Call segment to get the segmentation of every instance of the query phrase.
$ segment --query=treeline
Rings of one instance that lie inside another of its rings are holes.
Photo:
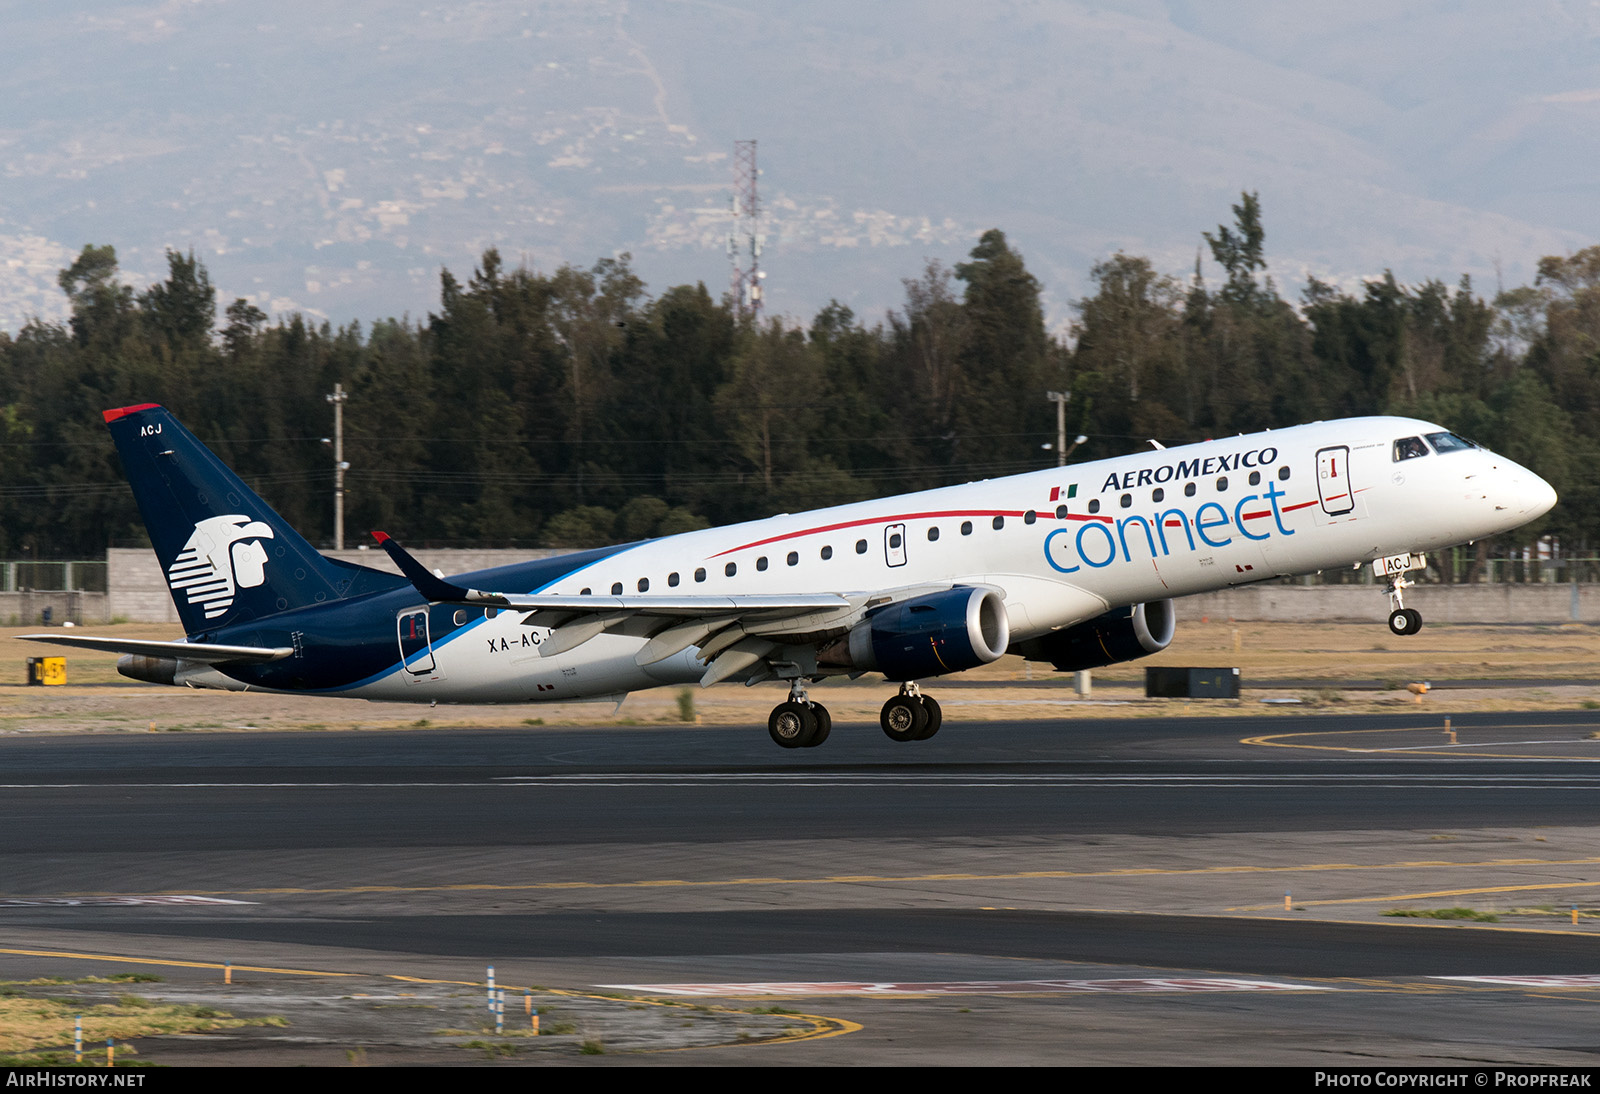
[[[139,291],[120,282],[113,248],[88,246],[59,279],[72,315],[63,325],[34,320],[0,344],[0,557],[95,557],[109,544],[145,541],[99,414],[105,407],[162,401],[313,541],[332,543],[332,409],[326,398],[337,382],[346,390],[347,542],[380,527],[416,544],[583,547],[1054,465],[1055,411],[1045,391],[1069,390],[1068,435],[1087,434],[1072,459],[1104,458],[1140,447],[1354,414],[1408,412],[1439,421],[1531,466],[1556,484],[1564,504],[1518,542],[1552,531],[1586,548],[1600,519],[1591,472],[1600,406],[1600,248],[1541,261],[1538,282],[1483,301],[1467,281],[1404,286],[1385,275],[1352,294],[1314,280],[1297,305],[1282,299],[1267,272],[1258,200],[1245,194],[1231,224],[1202,235],[1222,278],[1178,280],[1120,252],[1098,265],[1068,340],[1046,333],[1038,283],[1000,231],[989,231],[953,270],[933,261],[905,286],[905,303],[871,326],[835,302],[800,327],[782,319],[755,322],[701,286],[676,286],[652,297],[624,257],[550,272],[507,268],[491,249],[466,281],[443,271],[438,311],[421,320],[332,327],[292,315],[273,320],[242,298],[218,312],[207,270],[191,255],[168,253],[168,279]]]

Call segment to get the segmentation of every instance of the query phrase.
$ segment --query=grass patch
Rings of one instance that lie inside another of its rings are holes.
[[[1482,922],[1499,922],[1499,915],[1462,907],[1434,909],[1395,909],[1384,912],[1384,916],[1393,917]]]
[[[228,1013],[201,1006],[164,1004],[135,996],[123,995],[114,1003],[93,1003],[84,999],[35,997],[23,995],[0,996],[0,1054],[32,1054],[42,1050],[56,1050],[73,1042],[74,1018],[82,1014],[85,1044],[103,1045],[108,1037],[121,1041],[135,1038],[265,1025],[286,1026],[288,1021],[278,1016],[263,1018],[235,1018]]]
[[[480,1050],[484,1052],[489,1058],[513,1056],[517,1054],[517,1046],[508,1042],[493,1042],[482,1040],[475,1040],[466,1043],[463,1047]]]

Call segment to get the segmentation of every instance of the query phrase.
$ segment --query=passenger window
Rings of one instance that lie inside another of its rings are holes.
[[[895,533],[890,536],[889,540],[889,544],[890,549],[899,549],[902,545],[903,540],[901,534]]]
[[[993,518],[992,527],[996,530],[1001,530],[1004,526],[1004,517],[998,515]]]
[[[1396,440],[1393,447],[1393,461],[1398,462],[1428,455],[1429,451],[1420,437],[1409,437]]]
[[[697,583],[706,581],[707,573],[704,568],[697,568],[694,575],[694,578]]]
[[[938,541],[940,535],[940,529],[936,526],[928,528],[927,537],[930,542]]]
[[[1287,481],[1290,477],[1290,468],[1287,466],[1283,466],[1278,469],[1278,479],[1281,481]]]
[[[865,554],[868,549],[868,544],[865,538],[857,541],[855,548],[857,554]]]
[[[677,587],[680,582],[680,576],[678,572],[673,572],[669,574],[667,582],[669,587]]]
[[[823,560],[827,560],[831,559],[833,552],[832,545],[821,547],[820,556]]]
[[[1035,523],[1037,519],[1037,513],[1033,510],[1027,510],[1024,515],[1024,524],[1031,525]]]
[[[972,523],[969,521],[964,521],[961,526],[960,530],[962,535],[966,536],[971,534],[973,529]]]
[[[1225,492],[1228,488],[1228,478],[1225,476],[1220,476],[1216,481],[1216,490],[1219,492]]]
[[[580,595],[586,596],[592,595],[592,591],[590,587],[586,587],[580,590]]]
[[[1095,514],[1100,511],[1100,502],[1098,498],[1094,499],[1091,499],[1088,504],[1088,513]]]
[[[725,567],[725,575],[729,577],[735,576],[737,569],[737,565],[733,562],[728,562]]]
[[[648,591],[650,583],[648,578],[640,578],[637,583],[637,590],[642,593]]]
[[[1125,509],[1131,507],[1132,501],[1131,494],[1125,494],[1120,495],[1120,506]]]
[[[615,596],[620,596],[623,592],[623,585],[619,582],[612,585],[611,590],[611,594]]]
[[[1066,519],[1068,516],[1068,509],[1066,505],[1059,505],[1055,512],[1057,519]]]
[[[788,566],[794,566],[798,564],[798,553],[792,551],[788,553],[786,560]]]
[[[1259,485],[1261,479],[1261,475],[1259,471],[1252,471],[1249,476],[1249,485],[1254,486]]]
[[[756,562],[756,569],[759,571],[765,571],[768,567],[768,560],[766,556],[759,556]]]
[[[1164,489],[1158,487],[1153,489],[1152,494],[1152,502],[1157,503],[1164,501]]]
[[[1191,497],[1195,496],[1196,490],[1196,485],[1193,481],[1185,484],[1184,493],[1186,497]]]

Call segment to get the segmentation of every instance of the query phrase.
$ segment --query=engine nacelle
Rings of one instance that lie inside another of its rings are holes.
[[[1067,672],[1091,669],[1135,659],[1159,652],[1169,645],[1175,634],[1175,610],[1170,599],[1114,609],[1086,622],[1021,643],[1016,651],[1029,660],[1050,662],[1057,671]]]
[[[1009,621],[1002,594],[992,588],[958,587],[890,604],[873,612],[852,630],[839,653],[845,653],[850,667],[883,673],[891,682],[920,679],[968,669],[997,660],[1006,652],[1009,641]]]

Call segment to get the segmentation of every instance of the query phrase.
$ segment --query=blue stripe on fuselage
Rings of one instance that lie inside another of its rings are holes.
[[[408,587],[317,605],[235,624],[207,638],[214,643],[271,647],[295,646],[298,655],[262,665],[220,667],[227,675],[251,686],[313,693],[342,692],[373,683],[402,670],[396,619],[406,610],[425,607],[419,592]],[[567,577],[639,544],[632,544],[591,550],[486,569],[452,577],[452,581],[476,588],[536,594]],[[459,605],[428,605],[430,645],[435,651],[486,621],[481,611],[459,626],[453,621]]]

